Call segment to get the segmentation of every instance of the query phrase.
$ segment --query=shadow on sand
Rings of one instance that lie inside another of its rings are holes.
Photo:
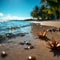
[[[49,52],[53,52],[54,56],[55,56],[59,57],[60,55],[60,50],[52,50]]]
[[[47,41],[51,40],[47,37],[40,38],[42,37],[38,38],[46,41]]]
[[[8,33],[5,35],[6,37],[4,37],[4,35],[2,37],[0,37],[0,43],[7,43],[10,39],[15,39],[17,36],[24,37],[27,33],[20,33],[15,35],[13,33]],[[3,38],[4,37],[4,38]]]

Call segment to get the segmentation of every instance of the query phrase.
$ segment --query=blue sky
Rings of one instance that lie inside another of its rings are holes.
[[[0,19],[13,19],[11,18],[16,19],[21,18],[19,19],[30,18],[31,17],[30,14],[34,7],[34,6],[39,5],[40,5],[40,0],[0,0]]]

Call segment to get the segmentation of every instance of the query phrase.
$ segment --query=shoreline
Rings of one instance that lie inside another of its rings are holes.
[[[57,32],[52,32],[52,33],[48,31],[47,34],[47,39],[42,39],[38,38],[37,34],[40,32],[44,31],[42,30],[46,30],[54,27],[46,26],[41,25],[43,26],[39,25],[40,23],[39,21],[39,24],[35,24],[31,26],[31,31],[27,34],[23,35],[25,36],[20,36],[20,35],[10,39],[5,40],[1,43],[0,44],[0,55],[1,53],[2,51],[6,51],[6,52],[8,55],[4,58],[3,58],[0,56],[0,60],[27,60],[28,56],[35,56],[36,58],[36,60],[60,60],[60,52],[56,51],[58,52],[51,51],[53,52],[50,52],[50,49],[47,48],[48,46],[47,42],[48,43],[49,40],[50,42],[52,37],[53,37],[57,40],[56,41],[60,43],[60,32],[55,31]],[[25,41],[30,42],[32,46],[35,46],[33,47],[35,48],[26,50],[25,47],[29,46],[25,44],[23,45],[19,44],[22,42],[24,42]],[[3,42],[6,41],[5,43]]]
[[[58,27],[59,29],[60,25],[60,21],[28,21],[32,23],[37,23],[41,25],[52,26]]]

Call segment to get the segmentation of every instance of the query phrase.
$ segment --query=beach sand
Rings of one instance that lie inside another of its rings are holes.
[[[39,39],[37,35],[38,33],[44,30],[46,30],[54,27],[50,26],[46,26],[42,25],[36,23],[35,25],[34,23],[31,27],[31,32],[22,37],[20,36],[18,36],[14,38],[8,40],[7,39],[8,43],[0,43],[0,55],[1,55],[2,50],[3,51],[7,51],[6,52],[8,55],[4,58],[3,58],[0,56],[0,60],[27,60],[28,56],[35,56],[36,58],[36,60],[60,60],[60,52],[51,52],[49,48],[47,48],[48,46],[48,41],[51,40],[52,37],[54,37],[58,43],[58,40],[60,43],[60,32],[54,32],[50,33],[52,32],[47,32],[47,38],[49,39],[45,40],[47,39],[42,40],[44,39]],[[30,41],[30,42],[34,47],[34,49],[25,50],[24,47],[28,46],[26,45],[20,45],[19,43],[24,41]]]
[[[52,26],[59,27],[60,27],[60,19],[59,21],[55,20],[57,21],[29,21],[33,23],[38,23],[42,25]]]

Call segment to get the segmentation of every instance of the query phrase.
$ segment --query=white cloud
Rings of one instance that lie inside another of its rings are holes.
[[[3,16],[3,13],[0,13],[0,16]]]
[[[1,16],[0,21],[4,21],[13,20],[19,20],[30,19],[32,17],[26,17],[14,16],[10,15],[12,14],[8,14],[5,16],[4,17],[2,13],[0,13],[0,14],[2,17]]]
[[[8,15],[4,17],[6,18],[4,19],[11,20],[22,20],[32,18],[30,17],[26,17],[14,16]]]

